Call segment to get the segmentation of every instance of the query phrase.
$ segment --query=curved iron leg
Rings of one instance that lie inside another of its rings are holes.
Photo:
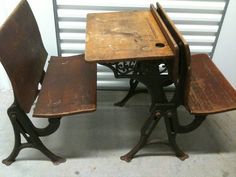
[[[116,106],[118,106],[123,107],[127,102],[130,98],[136,94],[135,89],[136,89],[139,82],[140,81],[138,81],[134,79],[130,79],[130,87],[127,95],[120,101],[116,103],[113,104]]]
[[[20,148],[19,148],[21,144],[21,138],[20,133],[17,127],[15,118],[14,116],[9,116],[11,122],[13,127],[15,139],[14,145],[13,149],[11,153],[7,158],[2,161],[2,163],[8,166],[11,164],[15,161],[15,159],[19,153],[20,152]]]
[[[177,135],[175,131],[174,133],[173,126],[171,119],[170,121],[171,117],[166,117],[166,116],[164,117],[167,133],[170,144],[176,155],[180,160],[184,160],[188,158],[189,156],[182,151],[178,146],[176,142],[176,135]]]
[[[114,106],[118,106],[122,107],[127,103],[130,98],[137,94],[142,93],[146,93],[148,92],[147,89],[141,90],[136,90],[137,86],[139,82],[140,81],[138,81],[134,79],[130,79],[130,87],[128,92],[126,96],[120,101],[116,103],[114,103]],[[163,86],[168,86],[172,84],[173,82],[172,80],[168,80],[166,76],[161,76],[159,77],[163,80],[161,81]]]
[[[61,163],[65,162],[66,161],[65,159],[58,156],[53,153],[47,148],[44,145],[41,141],[37,136],[34,135],[36,134],[31,134],[32,138],[33,140],[34,138],[34,142],[32,143],[34,148],[38,149],[39,150],[53,162],[53,164],[58,165]]]
[[[189,124],[184,126],[179,124],[178,119],[176,119],[177,123],[177,127],[176,130],[177,128],[177,133],[187,133],[192,131],[198,128],[206,118],[206,116],[195,116],[194,120]]]
[[[14,102],[12,106],[8,109],[8,114],[12,124],[14,130],[15,140],[15,144],[12,152],[9,157],[4,160],[3,161],[4,164],[9,165],[13,162],[14,162],[21,149],[25,148],[29,148],[29,147],[38,149],[39,150],[44,154],[55,164],[59,164],[66,161],[62,158],[54,154],[45,147],[39,138],[39,136],[35,130],[34,126],[28,117],[20,108],[16,102]],[[27,142],[28,143],[21,143],[21,139],[20,137],[21,133],[23,135]]]
[[[152,69],[147,71],[151,73],[147,74],[144,74],[143,76],[135,78],[140,82],[147,86],[147,88],[151,96],[151,102],[150,111],[151,113],[149,117],[145,122],[141,130],[141,135],[140,139],[138,143],[133,149],[123,156],[121,156],[121,160],[124,160],[128,162],[132,160],[132,159],[139,150],[146,144],[149,137],[153,131],[157,124],[160,119],[161,119],[163,110],[160,113],[158,108],[157,110],[157,104],[160,103],[166,103],[167,101],[166,96],[163,89],[159,71],[159,67],[155,68],[152,68]],[[153,71],[154,72],[150,72],[153,70]]]
[[[62,118],[50,118],[52,119],[48,119],[49,123],[47,127],[43,128],[38,128],[34,127],[36,132],[37,132],[38,136],[47,136],[53,133],[59,128],[60,124],[60,119]]]
[[[159,113],[160,112],[156,113],[153,110],[153,112],[150,116],[145,122],[141,130],[141,134],[140,139],[137,145],[126,154],[120,157],[120,159],[126,161],[126,162],[130,162],[138,151],[144,146],[145,146],[149,137],[156,126],[161,117]]]

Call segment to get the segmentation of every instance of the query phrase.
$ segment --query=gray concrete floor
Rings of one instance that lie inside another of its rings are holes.
[[[131,99],[125,107],[121,108],[113,106],[113,103],[123,97],[126,92],[98,91],[98,107],[96,112],[66,117],[62,119],[61,126],[57,132],[47,137],[41,138],[46,146],[55,153],[66,158],[66,163],[55,166],[42,155],[39,151],[31,149],[24,149],[19,155],[16,162],[10,166],[0,165],[0,177],[75,177],[79,176],[84,177],[89,177],[93,176],[98,177],[236,177],[236,111],[229,112],[221,114],[211,115],[198,129],[191,133],[178,136],[177,140],[179,145],[190,157],[186,161],[181,161],[174,156],[172,151],[168,146],[157,144],[150,145],[139,152],[139,156],[129,163],[120,160],[119,157],[124,154],[134,146],[139,137],[139,132],[140,128],[148,114],[148,108],[149,98],[147,94],[141,94]],[[0,160],[8,156],[12,149],[14,140],[12,127],[6,113],[7,109],[13,101],[12,93],[9,91],[5,92],[0,92],[0,145]],[[165,128],[162,120],[153,134],[152,139],[166,140]],[[179,108],[178,112],[184,124],[191,120],[191,117],[184,108]],[[41,127],[48,122],[44,119],[33,119],[34,124]]]

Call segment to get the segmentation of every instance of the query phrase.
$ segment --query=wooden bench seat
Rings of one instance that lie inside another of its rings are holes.
[[[215,65],[211,59],[205,54],[199,54],[191,56],[191,64],[190,77],[191,75],[190,84],[190,88],[189,93],[187,99],[187,106],[191,114],[205,114],[203,115],[214,113],[222,112],[231,110],[236,109],[236,92],[234,89],[219,70]]]
[[[88,63],[84,61],[84,55],[77,55],[79,56],[65,57],[51,57],[48,68],[45,76],[43,81],[42,88],[39,95],[34,111],[33,116],[38,117],[45,117],[49,118],[56,117],[60,117],[73,114],[82,112],[95,111],[96,109],[96,65]]]

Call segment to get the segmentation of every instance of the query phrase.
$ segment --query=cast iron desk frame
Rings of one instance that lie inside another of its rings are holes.
[[[178,73],[178,47],[158,14],[153,6],[151,6],[149,11],[140,11],[120,12],[93,14],[89,14],[87,18],[86,41],[85,60],[89,62],[96,62],[108,67],[113,71],[116,78],[129,78],[131,89],[136,87],[138,82],[142,83],[146,86],[151,98],[150,114],[148,118],[145,122],[141,130],[141,135],[138,144],[129,152],[120,158],[123,160],[130,161],[141,148],[146,144],[149,137],[159,121],[162,117],[164,118],[169,142],[175,153],[181,160],[188,158],[188,155],[181,150],[176,143],[176,137],[177,133],[186,133],[191,131],[198,127],[203,120],[195,118],[192,123],[186,126],[180,126],[177,115],[177,108],[179,105],[179,99],[178,90],[177,88],[172,99],[168,101],[163,88],[173,83],[178,86],[177,71]],[[142,41],[141,46],[137,52],[137,41],[141,38],[144,40],[148,35],[142,36],[143,28],[150,29],[156,38],[154,40]],[[151,47],[150,54],[143,50],[143,43],[145,43],[145,50],[147,50],[150,45],[157,46],[156,50]],[[159,52],[163,46],[168,48],[167,52]],[[168,76],[161,74],[166,71],[168,71]],[[133,39],[135,43],[128,41]],[[135,26],[135,24],[140,24],[140,26]],[[153,50],[158,51],[153,54]],[[136,19],[140,22],[135,23]],[[121,43],[125,41],[128,44]],[[119,35],[118,38],[114,35]],[[160,49],[158,45],[162,46]]]

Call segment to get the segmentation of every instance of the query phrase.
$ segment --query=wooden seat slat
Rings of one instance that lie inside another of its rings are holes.
[[[91,64],[84,61],[84,55],[68,57],[51,57],[49,64],[42,86],[34,111],[33,116],[38,117],[45,117],[49,118],[58,117],[69,115],[82,112],[95,111],[96,109],[96,64]]]
[[[193,114],[208,114],[222,112],[231,110],[236,109],[236,92],[234,89],[219,70],[210,58],[205,54],[199,54],[191,56],[191,64],[190,77],[191,75],[190,84],[190,88],[189,93],[187,99],[187,104],[189,111]]]

